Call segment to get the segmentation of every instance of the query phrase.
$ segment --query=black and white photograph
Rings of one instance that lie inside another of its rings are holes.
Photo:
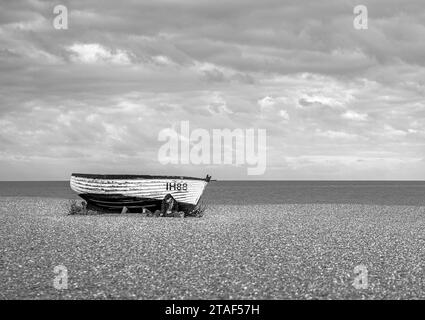
[[[164,301],[157,311],[164,320],[169,316],[187,316],[191,318],[250,315],[260,318],[266,311],[261,300],[425,300],[425,2],[421,0],[93,0],[0,0],[0,300],[142,300]],[[200,308],[196,301],[220,301]]]

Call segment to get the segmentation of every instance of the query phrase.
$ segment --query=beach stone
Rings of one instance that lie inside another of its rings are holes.
[[[177,211],[179,212],[174,212],[173,215],[173,217],[182,218],[184,218],[185,214],[183,211]]]
[[[230,205],[211,205],[203,219],[186,219],[182,221],[165,221],[161,219],[141,219],[135,215],[99,215],[80,217],[67,216],[66,211],[69,207],[67,200],[57,199],[3,197],[0,213],[4,227],[0,231],[3,252],[0,258],[1,271],[6,273],[0,284],[0,293],[7,299],[89,299],[102,292],[112,299],[192,299],[198,297],[205,299],[223,298],[232,299],[420,299],[424,297],[423,240],[425,217],[425,206],[400,206],[353,204],[299,204],[238,206]],[[70,276],[67,290],[57,290],[51,285],[54,266],[61,264],[67,268]],[[359,265],[365,265],[369,273],[369,289],[358,289],[352,286],[358,274],[353,270]],[[218,285],[211,285],[206,279],[206,275],[213,275]]]

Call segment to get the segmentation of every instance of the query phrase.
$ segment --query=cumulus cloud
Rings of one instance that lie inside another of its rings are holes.
[[[279,112],[280,118],[281,116],[283,120],[289,120],[290,118],[290,117],[287,111],[285,110],[280,110]]]
[[[94,43],[92,44],[73,44],[67,48],[71,53],[71,60],[75,62],[88,63],[99,63],[126,64],[130,64],[130,59],[128,54],[123,50],[119,49],[112,51],[99,44]]]
[[[343,118],[351,120],[359,121],[363,121],[367,120],[368,116],[368,115],[364,113],[360,113],[350,110],[349,110],[342,114],[342,116]]]
[[[271,97],[267,96],[263,98],[258,100],[258,103],[262,111],[263,110],[272,107],[276,104],[276,100]]]

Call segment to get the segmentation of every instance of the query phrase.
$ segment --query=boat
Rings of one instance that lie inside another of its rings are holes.
[[[162,202],[171,196],[176,202],[181,210],[192,210],[197,206],[204,191],[211,178],[208,174],[205,178],[199,178],[180,176],[158,176],[144,175],[92,174],[72,173],[70,181],[70,187],[74,191],[87,202],[87,208],[105,211],[122,211],[124,207],[131,212],[140,212],[147,208],[151,211],[161,209]]]

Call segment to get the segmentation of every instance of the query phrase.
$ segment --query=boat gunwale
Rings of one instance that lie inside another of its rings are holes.
[[[143,175],[121,174],[90,174],[76,173],[72,173],[70,177],[75,177],[93,179],[107,179],[114,180],[126,179],[130,180],[135,179],[149,179],[158,180],[162,179],[181,180],[193,180],[209,182],[206,178],[200,178],[184,176],[172,176],[150,175]]]

